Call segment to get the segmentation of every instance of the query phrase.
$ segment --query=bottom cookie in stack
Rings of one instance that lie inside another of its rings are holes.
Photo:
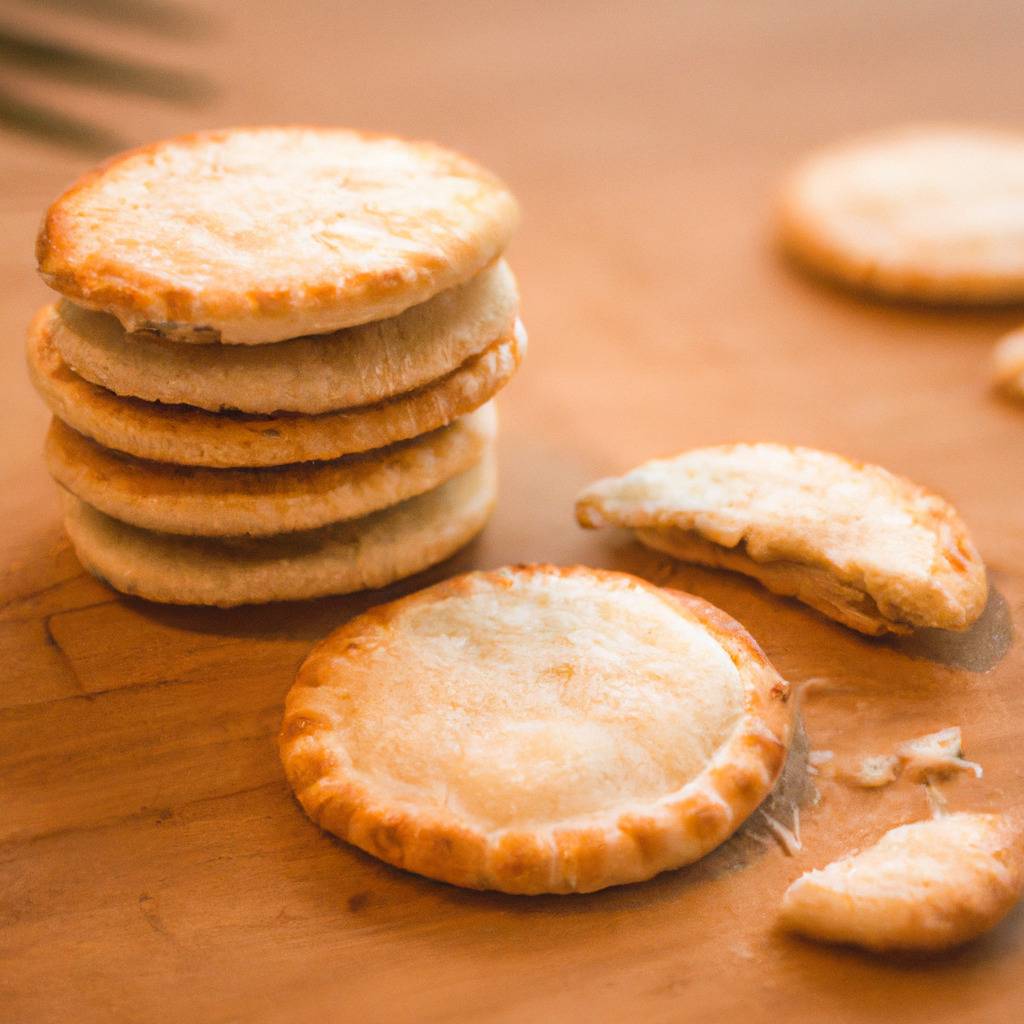
[[[488,406],[433,434],[360,457],[262,470],[199,470],[145,462],[107,451],[56,421],[47,442],[48,463],[64,492],[66,530],[83,565],[121,591],[164,603],[230,606],[314,597],[380,587],[430,567],[455,553],[482,529],[495,503],[494,410]]]

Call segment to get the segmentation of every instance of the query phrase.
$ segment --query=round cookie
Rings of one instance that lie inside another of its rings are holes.
[[[628,575],[581,567],[519,566],[454,578],[353,619],[318,645],[304,663],[286,702],[279,747],[288,778],[306,812],[322,827],[390,864],[456,885],[524,894],[582,892],[640,880],[700,858],[733,832],[769,792],[785,760],[790,725],[786,684],[740,624],[699,598],[659,588]]]
[[[782,192],[779,221],[783,244],[793,256],[825,277],[883,296],[938,303],[994,304],[1024,301],[1024,135],[990,129],[949,126],[916,126],[881,133],[822,150],[806,159],[790,177]]]
[[[996,387],[1006,395],[1019,401],[1024,399],[1024,328],[1019,328],[1002,338],[996,346],[993,355],[993,379]]]
[[[208,469],[144,461],[106,449],[54,419],[46,443],[46,460],[53,479],[81,500],[116,519],[153,531],[199,536],[263,536],[310,529],[366,515],[434,488],[476,463],[493,444],[497,417],[491,404],[439,430],[390,447],[329,462],[316,462],[262,469]]]
[[[496,467],[491,453],[470,469],[437,488],[369,516],[310,531],[260,538],[194,538],[151,532],[112,519],[65,491],[65,527],[83,567],[124,593],[170,604],[195,604],[225,607],[282,600],[297,600],[381,587],[423,570],[451,556],[482,529],[495,503]]]
[[[517,370],[527,346],[526,332],[518,321],[513,332],[452,373],[416,391],[373,405],[314,416],[293,414],[271,416],[208,412],[186,406],[169,406],[118,396],[79,377],[63,362],[49,335],[54,312],[49,306],[38,313],[29,332],[27,351],[28,368],[33,384],[56,417],[105,446],[143,459],[189,466],[205,466],[221,468],[275,466],[315,460],[332,460],[341,456],[376,449],[435,430],[481,406],[505,386]]]
[[[37,244],[38,268],[49,285],[81,306],[114,314],[129,331],[151,327],[179,340],[258,344],[322,333],[393,316],[475,276],[504,250],[519,218],[515,201],[501,181],[468,159],[438,146],[335,128],[270,126],[202,132],[145,146],[116,156],[81,178],[49,207]]]
[[[329,335],[300,338],[261,346],[183,345],[150,332],[126,334],[114,317],[62,302],[49,322],[53,343],[66,363],[81,377],[121,395],[169,404],[184,404],[215,412],[225,409],[264,414],[286,411],[314,414],[376,403],[417,389],[443,377],[512,332],[519,304],[514,277],[506,264],[500,262],[470,280],[392,318],[339,331]]]

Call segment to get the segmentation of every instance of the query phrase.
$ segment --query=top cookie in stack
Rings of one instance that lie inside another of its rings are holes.
[[[34,383],[55,415],[46,447],[50,471],[66,491],[66,526],[82,563],[121,590],[159,601],[224,605],[308,597],[384,585],[448,557],[482,528],[495,498],[493,395],[514,375],[526,347],[514,277],[500,258],[518,219],[515,201],[502,183],[477,165],[440,147],[336,129],[285,127],[209,132],[163,142],[118,156],[84,177],[50,207],[36,251],[44,280],[64,297],[38,314],[30,331],[28,357]]]

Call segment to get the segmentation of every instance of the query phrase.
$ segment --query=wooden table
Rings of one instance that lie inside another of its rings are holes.
[[[283,697],[310,643],[360,608],[460,570],[517,561],[585,562],[643,573],[706,596],[745,623],[789,680],[821,679],[802,706],[809,743],[848,760],[954,723],[986,775],[946,787],[957,809],[1020,806],[1024,658],[1011,633],[1024,612],[1024,530],[1021,519],[1023,414],[987,391],[990,345],[1024,313],[952,313],[871,304],[815,284],[779,262],[767,226],[775,182],[796,155],[839,134],[911,119],[980,119],[1020,125],[1021,5],[847,2],[583,4],[247,3],[231,14],[210,0],[211,23],[196,38],[163,38],[26,6],[18,17],[68,38],[206,72],[221,91],[200,109],[23,79],[25,92],[140,141],[203,125],[283,121],[338,122],[434,138],[468,151],[504,175],[521,197],[526,222],[509,255],[520,277],[533,350],[503,399],[502,501],[484,537],[452,562],[386,594],[235,611],[164,608],[121,598],[82,572],[61,533],[55,493],[38,455],[47,417],[24,378],[20,339],[32,311],[47,297],[32,268],[33,233],[44,205],[93,158],[13,135],[0,136],[3,361],[0,760],[2,862],[0,1020],[16,1022],[439,1021],[1011,1021],[1024,1010],[1024,907],[979,943],[934,961],[900,962],[802,943],[772,929],[779,897],[794,876],[927,811],[921,788],[904,782],[870,793],[830,781],[808,786],[798,756],[782,801],[800,800],[804,851],[794,858],[745,834],[703,863],[644,884],[583,897],[525,899],[459,891],[388,868],[319,833],[290,798],[273,744]],[[880,462],[947,495],[964,514],[991,569],[994,596],[982,623],[965,638],[869,641],[732,575],[674,566],[611,534],[585,534],[572,523],[572,497],[583,483],[651,456],[734,438],[805,443]]]

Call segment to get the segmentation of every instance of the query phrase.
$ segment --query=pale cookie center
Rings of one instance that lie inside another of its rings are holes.
[[[560,580],[557,592],[542,583],[517,584],[515,592],[493,588],[416,607],[404,615],[383,646],[363,658],[339,663],[338,698],[343,708],[337,743],[354,770],[374,791],[391,799],[430,803],[489,828],[530,827],[612,811],[671,794],[699,774],[730,733],[743,709],[743,682],[727,653],[703,628],[643,590],[611,591],[574,580]]]
[[[89,207],[77,213],[83,227],[75,237],[83,254],[101,253],[113,242],[143,273],[172,274],[182,288],[221,287],[225,268],[238,275],[296,281],[296,266],[344,258],[354,274],[388,270],[411,255],[444,252],[444,243],[464,229],[465,210],[481,200],[482,185],[439,155],[427,154],[393,141],[367,142],[361,139],[300,132],[240,134],[203,147],[168,147],[145,164],[139,160],[114,170],[92,188]],[[87,230],[90,216],[96,230]]]

